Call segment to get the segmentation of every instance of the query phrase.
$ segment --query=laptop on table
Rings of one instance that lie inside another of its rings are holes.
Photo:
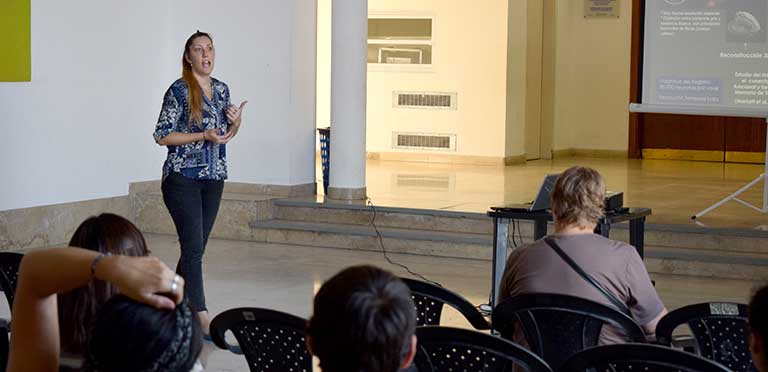
[[[502,212],[529,212],[542,211],[551,209],[551,194],[559,174],[551,174],[546,175],[537,193],[535,198],[531,203],[517,204],[510,204],[499,207],[491,207],[491,210]]]

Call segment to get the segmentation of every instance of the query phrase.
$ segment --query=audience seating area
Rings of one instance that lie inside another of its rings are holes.
[[[500,304],[493,312],[490,324],[468,300],[453,291],[429,283],[403,278],[410,289],[416,307],[418,347],[414,361],[415,367],[419,372],[504,372],[521,370],[535,372],[570,371],[612,371],[755,372],[748,346],[747,305],[715,302],[690,305],[670,312],[658,323],[655,344],[646,343],[642,329],[631,318],[612,308],[587,300],[570,296],[550,294],[528,294],[515,297]],[[251,371],[309,372],[313,370],[312,357],[306,346],[306,319],[275,310],[256,308],[234,308],[217,315],[211,322],[211,339],[218,348],[244,355]],[[8,302],[12,304],[22,253],[0,253],[0,286]],[[439,326],[442,310],[446,304],[461,313],[475,330]],[[598,346],[599,336],[605,325],[620,329],[626,337],[627,344]],[[689,353],[676,348],[674,332],[680,325],[688,325],[696,346]],[[8,353],[8,338],[9,322],[3,320],[0,328],[5,334],[0,337],[0,372],[5,369]],[[517,331],[525,338],[525,346],[513,342]],[[232,332],[237,345],[229,344],[226,334]]]
[[[625,314],[604,305],[572,296],[549,294],[525,294],[501,303],[494,311],[490,324],[474,306],[460,295],[445,288],[412,279],[403,279],[411,290],[417,312],[418,349],[414,361],[415,369],[421,372],[475,372],[540,371],[656,371],[746,372],[754,370],[749,352],[746,328],[746,305],[738,304],[710,303],[691,305],[671,312],[660,322],[657,334],[658,342],[648,344],[641,327]],[[304,343],[305,320],[292,315],[265,309],[238,308],[227,311],[214,318],[211,328],[212,338],[218,347],[240,353],[238,347],[228,344],[223,334],[232,330],[252,371],[274,370],[292,372],[311,371],[311,359]],[[681,324],[688,324],[698,345],[692,353],[674,347],[671,332]],[[461,313],[475,330],[439,326],[443,305],[448,305]],[[627,344],[599,346],[599,335],[606,325],[623,331]],[[525,346],[513,342],[518,323],[525,339]],[[492,323],[494,331],[488,332]]]

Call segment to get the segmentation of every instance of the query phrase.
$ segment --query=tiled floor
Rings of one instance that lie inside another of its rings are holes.
[[[485,212],[489,206],[510,203],[519,203],[532,200],[546,174],[557,173],[573,165],[592,166],[604,175],[609,190],[625,192],[625,206],[650,207],[654,212],[648,223],[669,224],[693,224],[690,217],[738,189],[762,173],[763,165],[680,161],[576,158],[531,161],[524,165],[506,166],[453,165],[371,160],[367,162],[367,192],[374,204],[382,206]],[[768,216],[734,202],[730,202],[700,219],[700,223],[713,227],[768,228]],[[762,182],[741,197],[747,201],[762,205]],[[318,178],[322,178],[318,164]]]
[[[401,276],[408,276],[403,270],[387,264],[382,255],[375,252],[366,252],[264,244],[238,241],[212,240],[205,255],[205,271],[206,291],[209,307],[213,315],[229,308],[244,306],[264,307],[285,311],[306,318],[311,312],[311,301],[313,294],[324,280],[343,268],[352,265],[366,263],[386,268]],[[476,304],[486,302],[488,296],[491,270],[489,261],[455,259],[393,254],[395,260],[461,294]],[[715,300],[746,302],[753,288],[757,283],[733,280],[707,279],[673,276],[655,275],[657,289],[668,308],[674,308],[691,303]],[[208,357],[208,371],[248,371],[244,358],[224,351],[215,350]],[[148,243],[154,253],[173,266],[178,257],[178,248],[175,236],[157,235],[147,235]],[[443,323],[455,326],[470,327],[455,311],[446,311],[443,316]]]

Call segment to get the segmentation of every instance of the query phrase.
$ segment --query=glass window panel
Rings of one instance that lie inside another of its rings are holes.
[[[432,36],[432,19],[394,18],[380,19],[378,18],[372,18],[368,20],[368,39],[388,39],[411,40],[430,40]]]

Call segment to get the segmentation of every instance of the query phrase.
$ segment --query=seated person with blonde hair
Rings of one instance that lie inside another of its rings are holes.
[[[584,167],[572,167],[563,172],[557,179],[552,194],[552,212],[555,224],[554,234],[513,251],[507,261],[500,288],[500,301],[525,293],[549,293],[575,296],[616,308],[608,298],[584,279],[549,246],[545,239],[550,238],[570,258],[601,285],[626,305],[635,321],[641,326],[647,335],[653,335],[657,323],[667,312],[652,284],[647,271],[635,248],[622,242],[611,240],[594,233],[597,223],[603,216],[605,186],[601,175],[593,169]],[[623,337],[611,328],[601,333],[600,344],[623,343]]]

